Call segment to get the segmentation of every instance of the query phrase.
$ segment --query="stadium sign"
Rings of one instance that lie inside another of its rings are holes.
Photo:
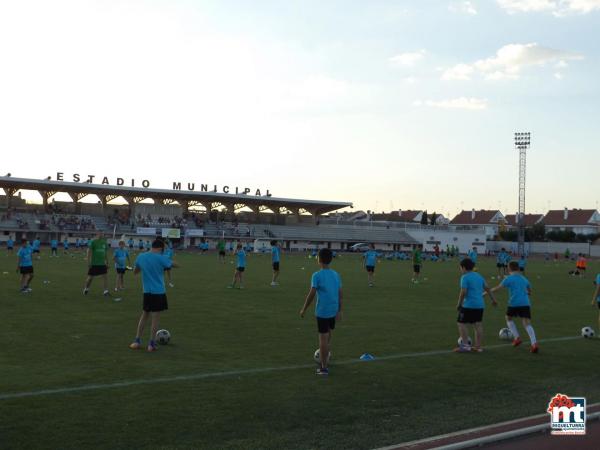
[[[199,184],[199,192],[211,192],[215,193],[220,192],[227,194],[263,196],[270,197],[272,196],[269,189],[264,190],[264,195],[260,189],[252,189],[247,187],[241,188],[236,186],[235,188],[225,185],[220,188],[216,185],[210,186],[210,190],[208,184]],[[115,178],[115,183],[111,183],[108,176],[98,177],[95,175],[82,175],[78,173],[71,174],[71,181],[77,183],[85,183],[92,184],[96,180],[101,180],[98,184],[107,185],[125,186],[136,187],[137,183],[135,179],[126,179],[119,177]],[[172,183],[172,190],[182,190],[182,182],[177,181]],[[57,172],[56,177],[56,181],[66,181],[64,172]],[[196,183],[192,183],[188,182],[186,187],[188,191],[196,191]],[[141,181],[141,187],[146,188],[150,188],[150,181],[146,179]]]

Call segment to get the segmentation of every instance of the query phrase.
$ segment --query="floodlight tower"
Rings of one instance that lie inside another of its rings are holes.
[[[530,132],[516,132],[514,135],[514,140],[515,148],[519,150],[519,201],[517,218],[518,240],[518,254],[520,256],[525,254],[525,204],[526,182],[526,152],[530,145]]]

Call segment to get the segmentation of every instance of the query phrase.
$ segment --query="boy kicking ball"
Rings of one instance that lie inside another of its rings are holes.
[[[501,281],[501,284],[491,289],[491,293],[503,288],[509,289],[509,298],[508,307],[506,313],[506,323],[511,332],[514,337],[513,346],[518,347],[522,342],[513,317],[521,317],[522,323],[530,338],[531,342],[531,353],[538,353],[539,349],[536,338],[535,332],[531,324],[531,314],[530,305],[531,285],[520,270],[520,264],[516,261],[511,261],[508,265],[509,275]]]
[[[332,333],[335,328],[336,319],[341,322],[342,316],[342,311],[343,297],[341,279],[338,273],[332,270],[329,266],[333,258],[332,250],[324,248],[319,251],[318,260],[321,270],[312,274],[311,284],[311,288],[300,311],[300,317],[304,317],[306,311],[317,295],[317,300],[315,308],[319,340],[320,367],[317,370],[317,375],[328,376],[328,363]]]
[[[159,324],[160,313],[168,309],[168,305],[164,281],[164,270],[171,267],[178,268],[177,264],[172,262],[166,257],[162,253],[164,249],[164,242],[158,238],[152,243],[150,252],[141,253],[136,259],[135,264],[134,274],[142,273],[143,297],[143,311],[138,323],[136,336],[134,342],[129,345],[131,349],[136,350],[142,348],[142,343],[141,339],[148,319],[151,318],[151,330],[150,339],[147,349],[148,353],[158,350],[155,339]]]
[[[457,323],[461,341],[458,347],[453,351],[462,353],[472,351],[477,352],[483,352],[482,346],[483,332],[482,321],[485,304],[484,303],[484,292],[489,293],[493,306],[498,305],[493,294],[482,276],[478,273],[473,271],[475,267],[475,263],[469,258],[465,258],[460,263],[461,272],[463,273],[460,280],[460,293],[457,307],[458,311]],[[474,346],[469,346],[469,339],[467,327],[470,323],[475,329],[475,337]]]

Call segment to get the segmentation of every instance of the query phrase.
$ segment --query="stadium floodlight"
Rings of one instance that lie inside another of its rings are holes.
[[[518,238],[518,253],[520,257],[525,254],[525,209],[526,175],[526,154],[527,150],[530,146],[531,140],[531,132],[514,132],[514,142],[515,148],[519,150],[519,203],[517,220]]]

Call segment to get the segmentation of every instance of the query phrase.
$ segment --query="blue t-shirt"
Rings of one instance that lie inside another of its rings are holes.
[[[501,251],[497,254],[497,258],[496,259],[497,263],[503,264],[505,260],[505,253]]]
[[[135,267],[140,269],[142,272],[142,276],[143,292],[151,294],[165,294],[164,275],[164,270],[170,268],[171,268],[171,262],[162,254],[151,252],[139,254],[135,262]]]
[[[173,252],[172,248],[166,248],[162,254],[170,260],[172,260],[173,256],[174,256],[174,252]]]
[[[39,239],[35,239],[37,240],[34,240],[32,246],[33,250],[39,250],[41,243]]]
[[[508,288],[509,292],[509,299],[508,306],[513,307],[517,307],[530,306],[530,302],[527,290],[531,288],[529,281],[523,276],[519,274],[512,274],[502,280],[501,286]]]
[[[144,247],[144,244],[142,240],[139,240],[138,245],[140,249]]]
[[[125,248],[121,249],[122,248],[116,248],[114,252],[115,263],[115,267],[121,269],[127,268],[126,267],[126,262],[128,255],[129,257],[129,253]]]
[[[69,248],[69,243],[66,239],[63,243],[64,248],[67,249]]]
[[[31,267],[32,265],[32,249],[33,248],[28,245],[20,248],[17,254],[20,259],[19,267]]]
[[[151,244],[150,241],[146,241],[145,246],[148,250],[149,249],[151,248]]]
[[[468,255],[471,260],[476,263],[477,261],[478,253],[476,251],[472,250],[470,251],[469,251]]]
[[[527,261],[524,259],[519,259],[518,263],[519,267],[519,268],[524,269],[526,267]]]
[[[12,248],[14,245],[14,241],[12,239],[8,239],[7,242],[7,246],[8,248]]]
[[[315,310],[315,316],[321,318],[331,318],[336,316],[339,311],[339,291],[342,285],[340,275],[332,269],[321,269],[320,271],[313,273],[311,281],[311,287],[316,289],[317,293],[317,300]]]
[[[277,263],[280,262],[280,251],[279,247],[275,246],[274,245],[271,249],[272,257],[272,261],[273,263]]]
[[[56,239],[52,239],[51,242],[51,248],[54,249],[58,248],[58,241]]]
[[[374,267],[376,265],[377,259],[377,252],[374,250],[368,250],[364,255],[365,261],[365,265]]]
[[[511,260],[512,258],[510,254],[509,253],[505,253],[504,256],[504,261],[503,259],[504,264],[508,264]]]
[[[483,297],[484,288],[486,287],[486,283],[483,277],[478,272],[469,272],[462,275],[460,282],[460,287],[466,289],[466,294],[462,306],[466,308],[482,309],[485,307]]]
[[[595,281],[597,286],[600,285],[600,272],[598,275],[597,273],[596,279]],[[600,294],[597,298],[597,301],[600,302]]]
[[[246,266],[246,253],[242,250],[240,250],[236,252],[237,262],[237,266],[235,267],[241,268],[245,268]]]
[[[134,243],[133,239],[129,239],[128,242],[128,244],[131,248],[134,244]]]

